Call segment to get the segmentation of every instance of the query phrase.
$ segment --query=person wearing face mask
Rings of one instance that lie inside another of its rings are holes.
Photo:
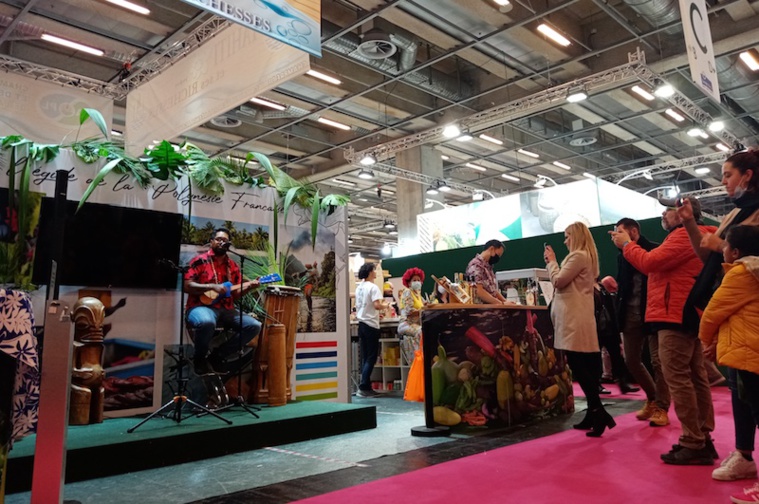
[[[618,228],[610,232],[613,242],[622,252],[625,259],[636,269],[648,277],[645,320],[657,334],[661,368],[683,430],[678,443],[660,457],[666,464],[681,465],[712,465],[717,455],[710,433],[714,430],[714,413],[709,383],[703,361],[703,354],[697,327],[692,327],[685,310],[686,300],[703,265],[690,245],[687,231],[683,227],[679,214],[674,206],[667,206],[662,215],[662,227],[670,232],[659,247],[647,251],[639,244],[632,241],[626,230]],[[696,220],[700,220],[700,204],[697,198],[687,197]],[[701,233],[715,232],[716,227],[699,225]],[[659,200],[663,205],[670,202]]]
[[[473,258],[469,263],[466,269],[465,275],[470,278],[474,278],[475,283],[477,287],[477,296],[482,304],[515,304],[506,299],[499,291],[493,267],[501,258],[504,252],[504,246],[502,242],[498,240],[489,240],[483,247],[482,251]]]
[[[406,362],[411,363],[414,357],[414,352],[420,348],[421,336],[421,322],[420,311],[425,305],[422,295],[421,290],[425,275],[421,269],[413,267],[405,271],[402,280],[403,284],[406,288],[402,293],[400,297],[400,323],[398,327],[398,334],[401,338],[401,348]]]
[[[722,183],[736,207],[726,215],[715,233],[702,233],[696,223],[691,205],[687,202],[678,208],[678,212],[688,233],[693,248],[704,263],[704,267],[688,299],[689,304],[698,309],[703,310],[720,284],[724,274],[722,266],[723,252],[727,245],[725,238],[730,230],[739,225],[759,226],[759,150],[750,150],[734,154],[727,159],[722,167]],[[757,468],[752,455],[754,450],[756,429],[749,405],[739,397],[737,370],[728,366],[727,381],[731,391],[735,434],[735,449],[712,474],[713,478],[719,480],[736,480],[756,477]],[[714,353],[712,348],[704,348],[710,356]]]

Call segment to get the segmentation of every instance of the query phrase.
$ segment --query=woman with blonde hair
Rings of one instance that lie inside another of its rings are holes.
[[[587,430],[588,437],[600,437],[606,428],[613,428],[616,424],[614,420],[605,410],[600,399],[598,386],[601,373],[601,357],[596,325],[594,303],[594,286],[599,273],[598,252],[589,228],[584,223],[576,222],[566,227],[564,243],[570,251],[559,266],[551,246],[545,245],[544,257],[551,282],[556,290],[551,305],[551,317],[554,327],[554,347],[566,352],[569,365],[587,399],[588,407],[585,418],[573,428]]]

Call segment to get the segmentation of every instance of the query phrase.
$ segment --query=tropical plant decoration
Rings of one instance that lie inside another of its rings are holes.
[[[30,232],[31,217],[29,201],[30,176],[36,164],[49,162],[59,155],[61,149],[71,149],[79,159],[88,164],[100,162],[104,164],[85,191],[79,202],[79,209],[110,172],[129,175],[141,188],[146,188],[154,181],[178,180],[186,176],[196,188],[208,194],[222,195],[224,191],[223,181],[232,184],[253,187],[273,187],[283,200],[282,211],[284,220],[294,204],[311,211],[312,248],[315,246],[319,215],[332,214],[337,207],[347,205],[349,196],[332,194],[321,195],[315,185],[307,181],[294,179],[278,168],[264,154],[249,152],[241,163],[229,158],[211,158],[199,147],[189,142],[176,146],[165,140],[151,148],[145,149],[143,156],[135,158],[126,154],[123,143],[111,140],[106,122],[101,113],[95,109],[83,108],[80,113],[76,139],[70,144],[39,144],[18,135],[0,137],[0,149],[9,153],[9,216],[14,219],[14,228]],[[78,136],[82,125],[89,120],[93,121],[102,135],[79,141]],[[249,164],[256,160],[269,177],[255,177],[250,174]],[[279,209],[275,202],[273,230],[273,251],[277,250],[277,236]],[[12,253],[15,257],[24,251],[20,249]],[[277,264],[276,258],[272,257],[270,264]],[[16,242],[23,239],[16,236]]]

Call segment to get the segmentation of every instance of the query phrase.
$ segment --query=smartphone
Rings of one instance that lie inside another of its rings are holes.
[[[544,248],[545,250],[548,246],[547,242],[544,242]]]
[[[682,207],[683,205],[683,198],[677,198],[675,201],[676,208],[677,207]]]

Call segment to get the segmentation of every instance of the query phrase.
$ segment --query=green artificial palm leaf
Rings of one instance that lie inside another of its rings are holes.
[[[278,206],[275,198],[273,205],[273,247],[276,255],[278,245]]]
[[[120,157],[115,159],[111,160],[103,166],[87,188],[81,198],[77,207],[78,212],[94,190],[100,183],[122,160]]]
[[[288,213],[294,198],[296,196],[300,189],[299,187],[292,187],[287,191],[284,202],[283,215],[283,222],[286,226]]]
[[[22,136],[18,135],[10,135],[8,136],[0,137],[0,145],[4,150],[10,146],[17,144],[23,140],[24,140]]]
[[[318,221],[320,209],[320,204],[319,191],[317,190],[313,198],[311,221],[312,249],[315,249],[315,244],[317,236]]]
[[[87,164],[91,164],[99,160],[101,156],[100,151],[100,147],[89,142],[77,142],[71,146],[78,158]]]
[[[27,158],[21,173],[18,187],[19,193],[18,222],[19,234],[23,233],[26,229],[27,208],[25,208],[25,204],[28,200],[31,171],[33,161],[31,156],[27,156]],[[18,239],[23,242],[25,238],[22,236]]]
[[[347,205],[350,201],[350,197],[348,195],[338,194],[327,194],[322,198],[321,203],[321,207],[324,208],[331,206],[343,206]]]
[[[150,150],[146,150],[145,155],[148,159],[147,164],[147,168],[153,173],[155,177],[161,180],[167,180],[170,178],[179,178],[182,174],[182,170],[186,165],[186,161],[185,156],[175,151],[173,145],[169,142],[164,140],[154,148]]]
[[[106,122],[102,114],[98,110],[89,108],[83,108],[80,112],[79,124],[82,125],[88,118],[93,120],[105,138],[108,138],[108,130]]]
[[[57,157],[60,151],[60,146],[52,144],[33,144],[30,148],[30,155],[33,159],[37,161],[41,161],[47,163],[51,161]]]

